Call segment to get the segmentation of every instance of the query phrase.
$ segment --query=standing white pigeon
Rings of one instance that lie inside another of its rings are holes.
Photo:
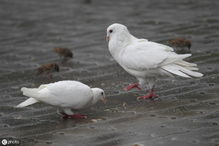
[[[149,41],[145,39],[139,39],[130,34],[126,26],[116,23],[111,25],[107,29],[107,40],[109,41],[108,46],[110,52],[113,57],[121,66],[125,70],[130,74],[136,77],[139,83],[135,83],[128,86],[123,89],[127,90],[131,90],[133,88],[139,88],[137,89],[148,88],[150,93],[144,96],[138,97],[143,99],[155,97],[157,96],[154,92],[155,82],[159,76],[171,76],[176,75],[187,78],[196,77],[201,77],[204,75],[198,72],[194,72],[198,69],[196,64],[187,62],[182,60],[192,55],[190,54],[186,54],[180,55],[175,53],[172,47]]]
[[[86,116],[81,114],[76,114],[71,110],[76,110],[80,109],[85,108],[94,104],[101,99],[105,104],[106,100],[105,94],[103,90],[99,88],[91,88],[88,86],[80,82],[76,81],[73,81],[68,80],[64,81],[59,81],[54,83],[46,84],[39,86],[39,88],[25,88],[27,87],[20,88],[24,95],[30,97],[30,98],[16,106],[20,108],[24,107],[40,102],[46,103],[50,105],[58,107],[61,112],[60,112],[63,116],[63,118],[86,118]]]

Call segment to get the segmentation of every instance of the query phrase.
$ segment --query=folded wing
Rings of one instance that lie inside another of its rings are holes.
[[[184,54],[180,55],[175,53],[171,47],[160,44],[153,42],[136,42],[126,48],[122,54],[121,64],[122,64],[127,68],[138,71],[146,71],[152,69],[162,69],[170,73],[180,76],[188,78],[191,77],[200,77],[204,75],[198,72],[194,71],[199,69],[195,66],[197,66],[196,64],[187,62],[182,59],[184,59],[192,55],[190,54]]]

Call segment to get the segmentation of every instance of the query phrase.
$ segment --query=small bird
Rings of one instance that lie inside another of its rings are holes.
[[[177,38],[173,39],[169,40],[168,39],[167,44],[175,48],[176,50],[175,51],[180,53],[181,52],[186,52],[190,51],[192,45],[191,41],[183,38]],[[189,50],[184,49],[186,48]]]
[[[192,55],[190,54],[176,54],[172,48],[168,46],[150,41],[146,39],[139,39],[135,37],[128,31],[127,27],[121,24],[116,23],[111,25],[107,28],[107,35],[106,39],[109,41],[108,46],[110,52],[113,57],[118,63],[122,68],[130,74],[136,77],[139,82],[130,85],[123,89],[127,90],[131,90],[132,88],[143,89],[149,89],[149,94],[137,98],[142,99],[152,98],[157,96],[154,91],[155,86],[155,82],[159,77],[166,76],[175,77],[172,75],[176,75],[187,78],[196,77],[201,77],[204,75],[196,71],[198,69],[196,64],[187,62],[187,61],[182,60]]]
[[[63,63],[67,61],[68,59],[73,58],[73,54],[71,50],[67,48],[55,48],[53,49],[55,53],[59,54],[60,58],[61,58]]]
[[[95,104],[96,102],[100,100],[105,103],[106,103],[106,98],[103,89],[97,88],[91,88],[88,86],[78,81],[64,80],[65,81],[60,81],[53,83],[48,84],[44,84],[40,86],[37,88],[30,88],[22,87],[21,90],[24,96],[31,97],[15,107],[20,108],[25,107],[34,104],[38,102],[42,102],[59,108],[58,110],[63,116],[63,118],[78,118],[80,119],[87,118],[87,116],[80,114],[74,114],[73,110],[77,110],[82,109]]]
[[[52,76],[52,72],[59,72],[59,68],[58,64],[54,63],[50,63],[48,64],[44,64],[40,66],[37,70],[37,72],[38,70],[37,75],[43,74],[46,74],[51,80]]]

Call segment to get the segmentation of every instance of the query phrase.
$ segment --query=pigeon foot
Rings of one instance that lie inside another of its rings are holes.
[[[154,92],[152,89],[149,94],[142,96],[137,97],[137,100],[144,99],[148,99],[157,98],[158,97]]]
[[[74,119],[87,119],[87,116],[82,114],[75,114],[71,115],[63,114],[63,119],[71,118]]]
[[[126,91],[128,91],[134,88],[138,88],[136,89],[141,90],[141,88],[140,88],[138,83],[134,83],[130,85],[129,85],[123,89]]]

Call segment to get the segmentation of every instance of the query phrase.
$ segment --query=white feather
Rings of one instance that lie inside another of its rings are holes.
[[[23,107],[39,102],[47,103],[47,104],[63,108],[65,112],[65,109],[80,109],[96,103],[100,98],[102,98],[103,94],[100,94],[104,91],[103,90],[98,88],[91,88],[88,86],[80,82],[76,81],[60,81],[58,82],[42,85],[38,88],[28,88],[24,87],[20,89],[23,93],[23,95],[30,97],[30,98],[23,102],[18,105],[17,107]]]
[[[36,103],[39,102],[39,101],[33,98],[29,98],[15,107],[20,108],[22,108]]]
[[[173,52],[174,49],[168,46],[161,44],[149,41],[144,41],[144,39],[138,39],[129,33],[128,28],[121,24],[113,24],[107,28],[107,35],[110,39],[108,46],[111,54],[118,63],[129,73],[134,76],[140,81],[145,80],[145,84],[149,79],[151,83],[158,77],[164,74],[168,75],[172,74],[187,78],[196,77],[200,77],[204,75],[192,70],[198,70],[198,69],[196,64],[187,62],[182,60],[191,56],[191,54],[186,54],[180,55]],[[114,31],[108,31],[112,29]],[[165,72],[170,72],[166,74]]]

